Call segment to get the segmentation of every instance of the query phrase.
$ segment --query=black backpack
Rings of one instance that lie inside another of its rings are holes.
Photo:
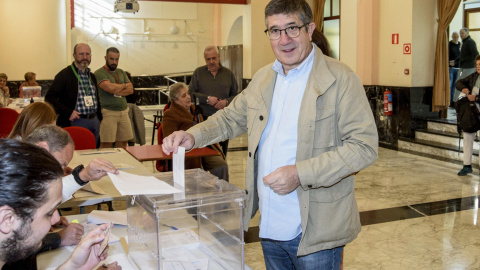
[[[480,130],[480,122],[479,117],[480,113],[474,101],[469,101],[467,97],[465,97],[458,100],[455,104],[455,108],[457,116],[457,121],[458,131],[462,130],[468,133],[474,133]]]

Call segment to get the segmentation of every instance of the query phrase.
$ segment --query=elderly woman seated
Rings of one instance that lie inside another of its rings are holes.
[[[32,72],[27,72],[24,76],[25,80],[26,81],[22,83],[19,88],[19,98],[23,98],[24,96],[24,87],[38,87],[39,85],[36,81],[36,74]],[[35,97],[40,97],[41,93],[40,94],[40,89],[36,89],[34,90],[30,90],[30,95],[28,96]]]
[[[7,107],[10,102],[11,104],[11,100],[9,99],[10,95],[9,92],[9,88],[6,86],[8,78],[6,74],[4,73],[0,73],[0,108],[3,107]]]
[[[194,125],[203,121],[203,117],[192,103],[191,98],[188,92],[188,87],[183,83],[176,83],[170,86],[169,96],[171,103],[170,107],[164,114],[162,124],[162,128],[163,136],[165,137],[178,130],[186,130]],[[225,157],[218,143],[217,144],[211,145],[209,147],[221,153],[221,156],[217,156],[186,159],[185,164],[185,169],[200,168],[203,166],[203,169],[223,180],[229,181],[228,170],[228,165],[225,160]]]

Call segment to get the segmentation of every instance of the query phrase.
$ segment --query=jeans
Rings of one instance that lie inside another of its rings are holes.
[[[450,87],[450,101],[452,102],[454,101],[454,97],[456,88],[455,85],[457,79],[458,73],[459,68],[449,68]]]
[[[89,130],[94,134],[97,148],[99,147],[99,140],[100,122],[99,120],[96,116],[95,118],[89,119],[80,118],[75,120],[71,122],[71,126],[76,126],[85,128]]]
[[[266,268],[268,270],[285,270],[289,269],[302,270],[309,270],[313,269],[320,270],[338,270],[342,259],[341,256],[344,246],[328,250],[324,250],[304,256],[297,257],[297,253],[302,234],[298,234],[300,235],[289,241],[279,241],[268,239],[261,239],[261,243],[263,251]]]

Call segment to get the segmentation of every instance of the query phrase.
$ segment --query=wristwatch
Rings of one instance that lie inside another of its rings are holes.
[[[80,178],[79,174],[84,168],[84,166],[82,165],[78,165],[77,167],[73,169],[72,174],[73,175],[75,180],[77,183],[78,184],[82,186],[86,185],[89,182],[84,181]]]

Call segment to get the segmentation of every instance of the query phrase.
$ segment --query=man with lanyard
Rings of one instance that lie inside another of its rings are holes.
[[[133,138],[131,123],[128,113],[129,111],[125,96],[129,95],[133,93],[133,86],[124,71],[117,68],[120,54],[118,48],[112,47],[107,49],[105,58],[106,64],[94,72],[98,82],[100,101],[102,108],[103,119],[100,126],[100,148],[112,148],[115,141],[117,147],[125,148],[129,140]]]
[[[54,80],[45,97],[45,101],[51,103],[58,115],[57,125],[62,127],[75,126],[83,127],[89,129],[95,136],[98,147],[99,141],[100,122],[102,118],[101,111],[101,107],[99,101],[98,92],[95,87],[97,82],[95,77],[90,71],[88,67],[91,62],[91,50],[88,44],[81,43],[75,45],[73,54],[74,62],[62,70],[55,76]]]
[[[233,138],[239,134],[248,133],[248,152],[246,159],[244,228],[249,229],[249,220],[260,210],[260,235],[266,269],[339,269],[343,247],[355,239],[362,228],[354,192],[355,174],[373,163],[377,159],[378,145],[378,135],[372,112],[360,80],[345,64],[326,56],[311,42],[314,29],[312,10],[305,0],[271,0],[265,9],[266,34],[276,57],[275,63],[266,66],[257,71],[246,89],[236,96],[228,106],[214,114],[207,120],[194,126],[186,131],[177,131],[165,138],[162,147],[165,153],[177,152],[178,145],[188,150]]]

